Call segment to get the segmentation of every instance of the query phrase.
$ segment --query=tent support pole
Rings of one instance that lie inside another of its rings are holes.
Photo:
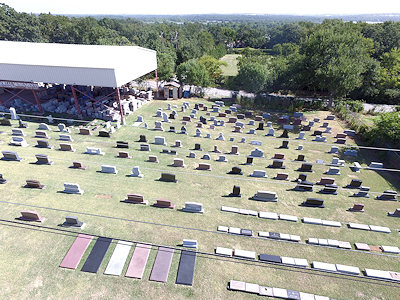
[[[40,102],[36,92],[35,90],[32,90],[32,92],[34,96],[36,103],[40,111],[43,113],[43,110]]]
[[[82,114],[79,106],[77,97],[74,86],[72,85],[71,84],[71,88],[73,96],[75,103],[78,113],[79,117],[82,118]]]
[[[155,70],[156,86],[156,99],[159,99],[159,93],[158,78],[158,72],[156,68]]]
[[[123,111],[121,103],[121,99],[119,89],[117,86],[116,90],[117,100],[118,98],[119,107],[121,118],[121,124],[124,125],[126,124],[125,117],[124,119]]]

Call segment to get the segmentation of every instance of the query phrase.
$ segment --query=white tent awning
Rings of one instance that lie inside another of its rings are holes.
[[[31,82],[38,82],[107,87],[118,87],[146,74],[155,70],[157,66],[156,51],[136,46],[114,46],[92,45],[61,44],[0,41],[0,80]]]

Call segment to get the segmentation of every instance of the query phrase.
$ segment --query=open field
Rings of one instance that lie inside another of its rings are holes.
[[[247,299],[259,297],[243,293],[228,291],[225,286],[232,279],[311,293],[342,299],[398,299],[399,283],[379,282],[364,277],[358,278],[301,269],[211,256],[217,246],[306,259],[310,262],[317,261],[383,270],[400,271],[400,255],[383,255],[379,252],[351,251],[303,244],[310,237],[347,241],[351,243],[362,242],[371,245],[400,246],[399,239],[400,218],[389,218],[386,213],[399,207],[398,202],[374,200],[377,191],[399,190],[399,178],[392,172],[377,172],[363,169],[360,173],[353,173],[348,166],[356,159],[364,168],[372,161],[378,161],[373,151],[361,150],[357,159],[340,156],[348,165],[341,168],[341,176],[322,175],[329,167],[325,165],[314,165],[307,179],[316,183],[322,176],[334,177],[339,188],[338,195],[323,195],[316,192],[321,188],[314,188],[314,192],[302,192],[290,191],[296,185],[291,181],[284,182],[272,179],[279,172],[287,172],[290,180],[297,179],[301,163],[293,161],[299,154],[304,154],[306,161],[311,162],[322,159],[329,164],[335,155],[328,154],[336,134],[344,131],[342,122],[329,121],[333,134],[327,134],[328,144],[311,142],[312,131],[306,133],[306,141],[295,140],[298,130],[290,134],[289,149],[279,149],[283,138],[265,137],[266,131],[257,131],[257,135],[248,135],[248,118],[243,134],[233,133],[231,124],[211,130],[207,124],[201,129],[203,136],[210,132],[212,139],[194,137],[196,122],[187,123],[188,135],[167,132],[170,125],[180,131],[182,116],[188,116],[195,103],[212,104],[202,99],[190,99],[190,109],[183,113],[179,111],[183,101],[151,101],[127,118],[127,123],[109,138],[98,137],[96,130],[92,136],[79,135],[76,128],[72,129],[74,153],[59,151],[58,126],[51,126],[49,142],[55,149],[41,149],[34,147],[37,139],[33,137],[38,124],[30,122],[25,132],[29,147],[10,147],[11,127],[0,127],[1,150],[17,151],[24,160],[20,162],[0,161],[0,171],[8,182],[0,187],[1,223],[0,266],[0,295],[5,298],[100,299],[120,298],[175,299],[224,299],[228,298]],[[79,271],[95,242],[92,242],[76,270],[61,269],[59,265],[75,238],[77,230],[69,229],[62,231],[59,225],[67,215],[76,215],[88,225],[81,232],[92,235],[176,247],[182,243],[182,239],[197,239],[201,253],[197,257],[193,288],[175,284],[179,260],[179,250],[175,252],[167,284],[148,281],[156,251],[152,251],[142,280],[103,274],[115,246],[112,243],[97,275]],[[306,217],[340,221],[343,227],[337,228],[277,220],[271,220],[219,211],[222,206],[227,206]],[[251,229],[256,237],[258,230],[293,234],[301,236],[301,244],[226,234],[216,232],[219,225]],[[164,132],[153,131],[157,107],[166,109],[168,103],[178,106],[178,117],[170,123],[163,123]],[[150,206],[122,203],[128,193],[142,194],[151,205],[157,199],[170,199],[175,205],[175,209],[161,209]],[[341,189],[354,178],[358,178],[371,188],[371,199],[349,197],[355,190]],[[37,227],[15,220],[23,209],[36,210],[47,219]],[[349,229],[345,224],[349,222],[386,226],[392,229],[390,234]],[[253,165],[245,165],[246,156],[257,147],[249,144],[250,139],[262,141],[265,158],[255,158]],[[248,200],[259,190],[275,191],[279,199],[277,203]],[[179,210],[187,201],[204,203],[204,214],[190,214]],[[279,170],[266,168],[275,153],[284,153],[286,170]],[[227,155],[229,162],[217,162],[218,154],[212,152],[214,144],[224,153],[230,152],[232,145],[238,145],[240,155]],[[85,192],[81,195],[70,195],[62,193],[64,182],[78,183]],[[325,209],[298,206],[308,197],[323,198],[325,202]],[[21,188],[27,179],[36,179],[47,186],[42,190]],[[54,165],[36,165],[34,154],[48,154]],[[176,174],[177,184],[158,181],[162,171]],[[138,141],[141,134],[146,135],[152,152],[141,151]],[[99,172],[103,164],[118,166],[118,174],[104,174]],[[358,201],[365,204],[365,213],[353,213],[346,210]],[[87,146],[101,148],[105,156],[95,156],[84,154]],[[149,129],[130,126],[140,114],[149,125]],[[267,170],[268,178],[264,179],[249,177],[253,170]],[[231,192],[234,184],[241,187],[242,198],[225,197]],[[81,161],[88,166],[87,170],[70,169],[71,161]],[[144,178],[128,177],[133,166],[139,166]],[[306,118],[320,117],[322,121],[329,112],[305,112]],[[201,143],[202,151],[196,151],[196,159],[187,158],[195,143]],[[176,168],[171,166],[175,157],[184,159],[186,168]],[[198,163],[211,163],[212,171],[196,171]],[[153,144],[155,136],[164,136],[168,145],[162,146]],[[116,149],[115,144],[120,140],[129,142],[130,149]],[[241,167],[244,175],[227,175],[233,166]],[[120,150],[129,152],[133,159],[115,158]],[[160,153],[162,148],[177,149],[177,156]],[[147,162],[148,155],[158,155],[159,164]],[[215,140],[220,130],[224,133],[226,141]],[[182,142],[183,148],[172,148],[176,139]],[[281,127],[274,123],[276,137],[282,133]],[[205,152],[211,155],[210,162],[200,159]],[[304,151],[295,150],[298,144],[304,144]],[[246,143],[239,143],[241,136],[246,137]],[[355,141],[350,139],[347,145],[355,145]],[[199,111],[196,118],[206,113]],[[13,128],[19,125],[13,120]]]
[[[219,60],[227,63],[227,66],[221,66],[222,74],[225,76],[236,76],[238,73],[238,68],[237,63],[238,65],[238,58],[242,55],[236,54],[226,54]]]

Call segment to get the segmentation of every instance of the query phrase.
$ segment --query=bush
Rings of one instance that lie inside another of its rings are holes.
[[[382,113],[377,120],[374,120],[376,126],[369,132],[368,137],[373,144],[384,145],[389,144],[393,147],[400,147],[400,112],[392,112],[390,113]]]

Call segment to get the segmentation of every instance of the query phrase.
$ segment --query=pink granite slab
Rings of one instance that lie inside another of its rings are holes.
[[[143,276],[144,270],[146,266],[149,255],[151,249],[151,245],[139,244],[139,242],[136,246],[129,265],[126,273],[125,276],[128,277],[141,279]]]
[[[167,248],[163,247],[159,247],[157,254],[150,277],[149,281],[167,282],[169,272],[171,264],[174,251],[174,249]]]
[[[65,268],[72,269],[76,269],[82,257],[90,243],[93,237],[93,236],[83,234],[79,234],[78,236],[65,256],[63,260],[60,265],[60,267]]]

